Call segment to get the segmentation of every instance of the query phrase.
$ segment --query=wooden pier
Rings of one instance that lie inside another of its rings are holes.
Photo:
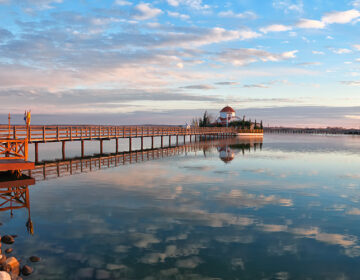
[[[154,148],[154,137],[161,137],[161,147],[163,147],[164,137],[168,137],[170,145],[171,143],[171,138],[175,136],[177,144],[180,137],[184,137],[184,142],[187,137],[190,141],[196,141],[203,137],[223,138],[237,135],[238,131],[236,128],[215,127],[207,128],[187,128],[172,126],[110,126],[78,125],[73,126],[65,125],[48,125],[42,126],[36,125],[32,125],[28,127],[24,125],[14,125],[10,126],[4,125],[0,125],[0,138],[17,139],[27,139],[29,144],[34,143],[35,147],[35,162],[38,162],[39,143],[62,142],[62,148],[63,158],[65,158],[66,141],[81,141],[81,153],[84,157],[84,145],[85,141],[99,141],[100,145],[100,154],[103,154],[103,141],[115,139],[116,143],[115,152],[118,152],[119,145],[118,140],[127,138],[129,142],[129,151],[132,151],[132,139],[137,138],[141,138],[141,150],[143,150],[144,137],[151,138],[151,147]]]
[[[66,142],[71,141],[81,141],[81,155],[84,156],[84,151],[85,141],[100,141],[99,150],[101,155],[103,152],[103,141],[114,139],[116,141],[115,152],[119,152],[119,139],[128,139],[128,150],[132,152],[132,140],[135,138],[140,138],[141,151],[144,149],[144,138],[151,138],[151,148],[154,148],[154,138],[159,136],[162,148],[164,145],[164,137],[168,137],[169,147],[171,144],[172,137],[176,137],[176,143],[179,143],[179,137],[183,137],[184,144],[188,138],[189,142],[200,140],[206,138],[222,138],[236,136],[243,132],[248,134],[252,134],[262,133],[262,130],[242,130],[232,127],[196,127],[186,128],[174,126],[121,126],[99,125],[28,125],[0,125],[0,139],[11,139],[12,142],[21,141],[26,141],[35,145],[35,162],[38,162],[39,147],[39,143],[48,143],[61,142],[63,158],[65,158],[66,152]],[[4,166],[1,170],[4,170],[10,166]],[[9,147],[1,140],[0,141],[4,143],[3,147]],[[27,150],[23,152],[27,155]],[[3,153],[6,153],[5,148]]]

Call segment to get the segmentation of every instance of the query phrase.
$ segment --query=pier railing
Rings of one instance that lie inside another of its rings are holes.
[[[0,139],[0,161],[3,160],[27,160],[28,154],[28,142],[26,138],[24,139]]]
[[[144,137],[163,136],[198,135],[235,134],[239,131],[235,128],[217,127],[195,128],[189,128],[166,126],[106,126],[82,125],[78,126],[58,125],[60,126],[48,125],[43,126],[35,125],[31,125],[27,131],[26,126],[22,125],[12,125],[10,128],[10,136],[9,133],[9,127],[6,125],[0,125],[0,139],[6,137],[14,139],[23,139],[27,138],[27,133],[29,143],[40,142],[50,142],[82,140],[93,140],[106,139],[127,138]]]

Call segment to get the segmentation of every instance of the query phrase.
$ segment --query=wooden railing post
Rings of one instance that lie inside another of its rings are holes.
[[[43,142],[45,142],[45,126],[43,126],[43,132],[42,130],[43,136]]]

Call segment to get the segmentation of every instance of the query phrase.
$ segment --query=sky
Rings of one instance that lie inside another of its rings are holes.
[[[360,0],[239,0],[235,1],[183,0],[136,1],[114,0],[0,0],[0,123],[6,122],[6,113],[22,114],[25,109],[31,109],[36,122],[66,123],[157,124],[183,124],[207,110],[215,117],[223,106],[231,105],[239,115],[254,119],[262,119],[264,124],[272,126],[324,127],[329,126],[360,127]]]

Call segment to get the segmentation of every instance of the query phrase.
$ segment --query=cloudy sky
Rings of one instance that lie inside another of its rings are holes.
[[[233,106],[239,115],[245,114],[253,119],[263,119],[265,124],[274,125],[318,126],[342,126],[359,128],[360,124],[360,22],[360,0],[352,0],[240,0],[234,1],[184,0],[133,1],[117,0],[0,0],[0,114],[4,115],[9,112],[21,114],[25,109],[31,109],[37,120],[44,116],[54,122],[67,122],[140,123],[183,123],[207,109],[214,115],[225,105]]]

